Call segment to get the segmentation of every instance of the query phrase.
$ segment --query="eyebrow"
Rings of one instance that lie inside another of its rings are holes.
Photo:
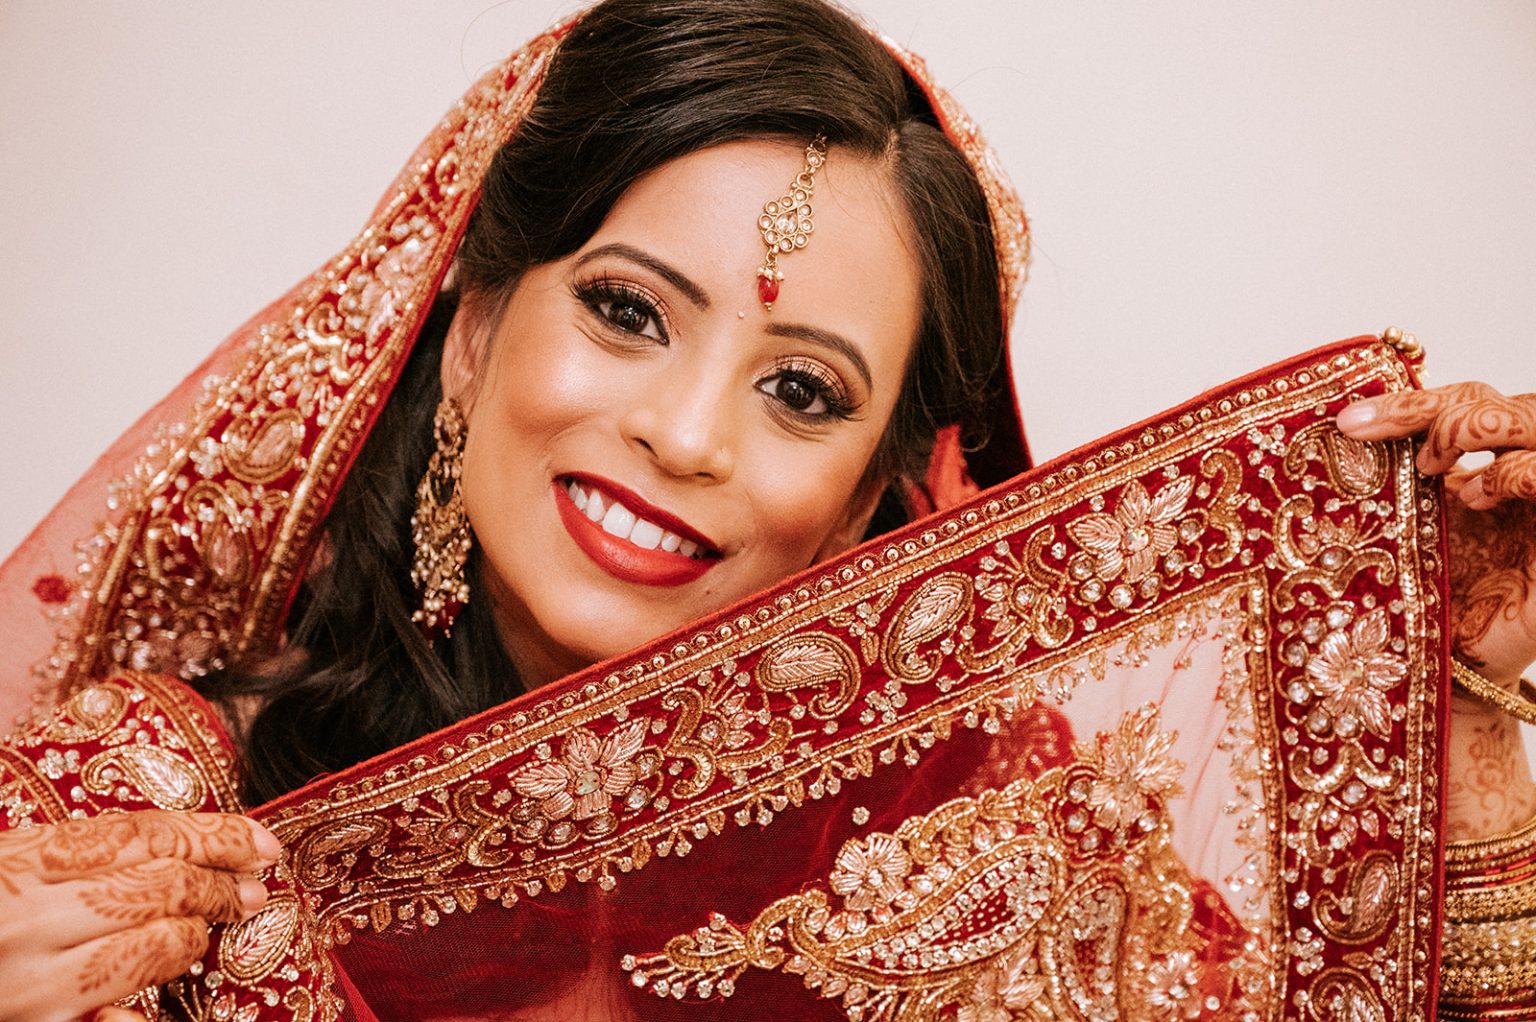
[[[765,329],[768,334],[774,336],[798,338],[841,354],[853,365],[863,379],[866,387],[873,388],[872,376],[867,361],[856,345],[842,335],[805,324],[770,322]]]
[[[623,243],[609,243],[587,252],[574,264],[578,268],[605,256],[618,256],[629,260],[657,274],[683,294],[692,304],[701,309],[708,309],[711,303],[707,293],[678,269],[640,249]]]

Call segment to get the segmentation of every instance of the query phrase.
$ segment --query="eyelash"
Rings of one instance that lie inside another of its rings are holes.
[[[857,406],[850,400],[842,383],[830,370],[811,360],[795,357],[787,357],[777,360],[771,373],[758,381],[757,389],[774,400],[781,412],[804,422],[815,423],[852,418]],[[808,412],[794,408],[765,390],[765,385],[776,380],[789,380],[806,387],[827,406],[824,412]]]
[[[858,406],[848,398],[846,389],[836,375],[815,361],[797,357],[783,357],[775,362],[772,372],[756,382],[755,387],[774,402],[778,413],[808,424],[851,419]],[[671,343],[663,304],[651,293],[630,283],[605,276],[573,285],[572,295],[587,307],[610,332],[628,340],[643,339],[664,345]],[[807,412],[793,407],[767,390],[766,385],[776,380],[788,380],[807,388],[827,407],[823,412]],[[605,305],[636,308],[656,325],[659,338],[654,338],[616,323],[601,307]]]
[[[573,297],[588,307],[608,330],[627,339],[645,338],[655,343],[668,344],[670,340],[664,309],[661,302],[654,295],[630,283],[606,277],[573,285]],[[649,321],[655,323],[659,337],[653,338],[639,331],[629,329],[615,322],[601,307],[605,305],[633,307],[646,315]]]

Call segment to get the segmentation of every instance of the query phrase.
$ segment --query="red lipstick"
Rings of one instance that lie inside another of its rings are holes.
[[[717,549],[712,542],[671,515],[652,506],[617,484],[587,476],[568,476],[555,479],[552,486],[557,509],[564,525],[576,543],[599,567],[622,581],[653,586],[677,586],[696,580],[718,563],[719,557],[696,558],[659,549],[647,550],[604,531],[600,524],[592,521],[573,503],[564,480],[573,479],[585,488],[601,490],[607,499],[616,498],[640,516],[710,551]]]

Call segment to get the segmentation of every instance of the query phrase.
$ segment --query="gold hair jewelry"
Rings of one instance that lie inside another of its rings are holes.
[[[1526,723],[1536,724],[1536,686],[1524,678],[1520,680],[1520,695],[1509,692],[1488,679],[1458,659],[1453,657],[1451,663],[1454,684],[1468,695],[1483,703],[1510,715]]]
[[[420,624],[430,639],[449,636],[454,619],[470,598],[464,569],[472,546],[472,537],[459,483],[467,429],[460,407],[452,397],[444,397],[437,408],[433,423],[436,448],[416,491],[417,507],[410,521],[415,552],[410,576],[421,597],[421,606],[412,614],[412,620]]]
[[[757,223],[767,248],[765,258],[757,273],[757,288],[760,301],[769,311],[778,296],[783,276],[777,265],[779,255],[805,247],[814,228],[811,202],[814,192],[814,176],[824,163],[827,155],[825,137],[818,135],[806,149],[804,167],[783,195],[766,203]]]

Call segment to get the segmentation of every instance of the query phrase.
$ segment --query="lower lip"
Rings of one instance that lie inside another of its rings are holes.
[[[622,581],[653,586],[678,586],[697,580],[719,562],[717,558],[693,558],[660,550],[646,550],[606,532],[576,507],[565,487],[557,479],[553,485],[554,497],[562,522],[576,543],[600,568]]]

